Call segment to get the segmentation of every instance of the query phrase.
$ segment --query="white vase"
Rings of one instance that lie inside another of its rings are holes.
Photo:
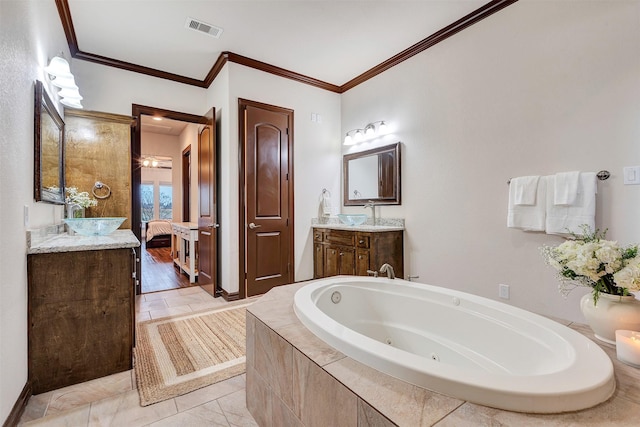
[[[598,303],[594,305],[592,294],[590,293],[583,296],[580,302],[580,306],[588,324],[593,331],[597,339],[615,345],[615,330],[623,330],[640,331],[640,301],[633,296],[619,296],[602,293],[599,294]]]

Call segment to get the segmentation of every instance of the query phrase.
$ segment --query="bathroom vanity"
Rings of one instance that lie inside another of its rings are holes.
[[[135,248],[140,244],[130,230],[119,230],[107,236],[85,236],[61,234],[35,244],[31,242],[27,255],[28,289],[28,372],[34,395],[40,393],[131,369],[134,338],[134,312],[135,306],[134,283]]]
[[[368,270],[377,271],[383,264],[388,263],[393,267],[396,276],[404,278],[403,259],[403,226],[342,226],[338,224],[313,224],[314,260],[314,279],[338,275],[353,275],[366,276]]]

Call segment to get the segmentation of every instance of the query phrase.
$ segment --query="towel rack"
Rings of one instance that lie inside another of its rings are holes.
[[[609,171],[605,170],[601,170],[596,174],[597,178],[601,181],[607,180],[611,175]],[[510,178],[507,182],[507,184],[510,184],[511,180]]]
[[[322,195],[323,195],[327,194],[330,198],[331,196],[331,195],[330,191],[325,188],[323,188],[322,191]]]

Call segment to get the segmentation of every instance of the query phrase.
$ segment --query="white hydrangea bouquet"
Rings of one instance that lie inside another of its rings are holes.
[[[559,290],[565,296],[577,286],[584,286],[591,287],[594,305],[597,304],[600,293],[622,296],[626,296],[633,292],[640,291],[640,256],[638,256],[638,244],[623,248],[615,241],[605,240],[607,229],[602,232],[597,229],[593,231],[586,225],[582,225],[583,232],[581,236],[572,233],[572,239],[566,241],[556,247],[544,246],[540,250],[547,263],[557,270],[560,282]]]
[[[85,209],[91,207],[97,206],[98,202],[96,199],[90,197],[88,192],[79,192],[77,187],[65,187],[65,192],[67,193],[66,200],[67,204],[75,205],[81,208]]]

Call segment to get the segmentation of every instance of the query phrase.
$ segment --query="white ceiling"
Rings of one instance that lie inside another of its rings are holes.
[[[146,115],[141,115],[141,126],[142,132],[148,132],[168,135],[179,136],[182,132],[189,122],[178,121],[166,118],[159,120],[154,119],[152,116]]]
[[[284,1],[262,0],[68,0],[79,49],[84,52],[95,54],[200,80],[204,79],[222,51],[228,51],[337,85],[343,84],[485,4],[489,0],[292,0]],[[219,39],[185,28],[188,16],[222,28],[223,32]]]

